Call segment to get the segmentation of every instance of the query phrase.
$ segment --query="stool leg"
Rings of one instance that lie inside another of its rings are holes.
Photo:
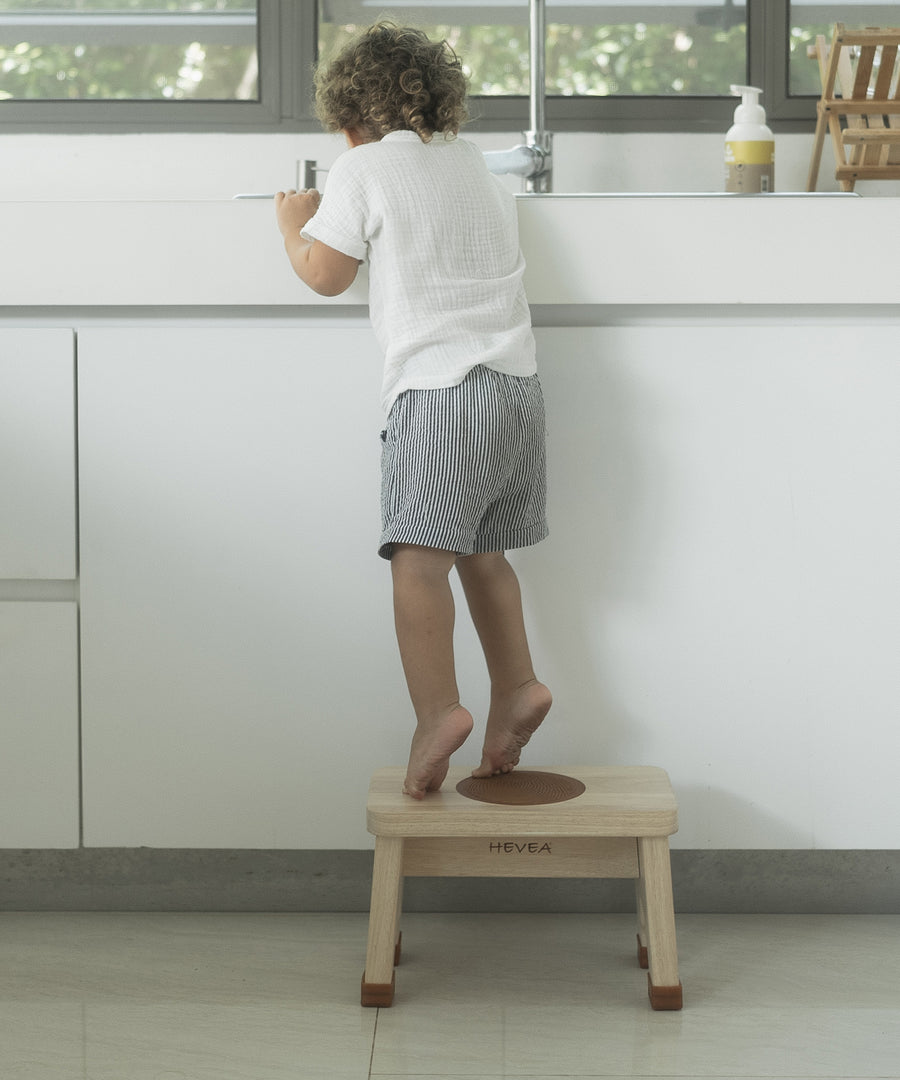
[[[648,982],[651,1005],[656,1010],[677,1010],[682,1008],[682,989],[678,974],[673,897],[668,842],[667,837],[638,837],[638,847],[640,867],[640,884],[643,894],[646,923],[649,967]]]
[[[639,877],[635,880],[636,905],[638,930],[637,935],[637,957],[640,968],[647,970],[649,965],[647,920],[646,919],[646,902],[643,878]]]
[[[405,880],[401,869],[401,874],[398,889],[398,895],[394,931],[394,938],[395,944],[393,962],[395,967],[400,964],[402,949],[402,933],[400,929],[400,921],[402,913],[404,884]]]
[[[366,962],[362,983],[361,1005],[372,1007],[386,1007],[392,1004],[394,993],[394,967],[395,947],[401,895],[403,852],[403,838],[376,836]]]

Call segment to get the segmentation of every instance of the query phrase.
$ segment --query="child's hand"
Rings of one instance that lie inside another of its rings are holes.
[[[296,236],[317,211],[321,198],[319,192],[313,188],[297,192],[292,189],[285,192],[278,192],[275,196],[275,210],[278,227],[284,237]]]

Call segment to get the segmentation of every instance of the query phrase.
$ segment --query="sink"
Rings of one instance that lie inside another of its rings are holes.
[[[613,198],[663,199],[679,198],[684,199],[710,198],[739,199],[802,199],[861,198],[860,192],[779,192],[757,193],[705,192],[602,192],[542,193],[516,193],[516,198],[535,199]]]

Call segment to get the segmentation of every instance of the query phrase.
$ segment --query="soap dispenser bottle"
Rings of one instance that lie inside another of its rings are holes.
[[[734,123],[725,136],[726,192],[763,193],[774,191],[774,156],[775,150],[773,133],[765,123],[766,117],[764,109],[759,103],[760,88],[732,84],[730,88],[732,94],[741,95],[743,101],[734,111]]]

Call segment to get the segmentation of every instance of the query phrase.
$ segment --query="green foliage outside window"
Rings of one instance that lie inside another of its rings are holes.
[[[0,22],[0,98],[32,100],[253,100],[259,95],[254,28],[250,28],[248,44],[236,44],[192,40],[155,42],[152,24],[130,31],[123,20],[120,40],[94,44],[86,32],[83,42],[54,42],[48,38],[53,28],[49,26],[33,39],[13,40]],[[233,12],[255,14],[255,7],[242,0],[83,0],[65,5],[58,0],[0,0],[0,20],[4,14],[28,15],[36,26],[41,15],[68,15],[70,25],[81,15],[185,14],[199,16]]]
[[[78,43],[0,40],[0,95],[7,98],[41,100],[245,100],[257,97],[253,45],[214,44],[198,40],[175,44],[154,42],[152,28],[142,29],[148,40],[134,40],[133,32],[112,43],[92,43],[88,35]],[[547,92],[556,95],[727,95],[729,84],[746,78],[746,28],[743,22],[727,27],[635,23],[609,26],[549,24],[547,39]],[[473,94],[491,96],[528,94],[528,30],[524,18],[528,6],[524,3],[521,25],[424,26],[433,37],[445,37],[463,58],[470,73]],[[249,10],[246,0],[79,0],[65,8],[77,19],[78,14],[210,13]],[[60,0],[0,0],[0,11],[38,16],[61,11]],[[357,27],[325,23],[320,24],[319,53],[325,56]]]
[[[665,24],[573,25],[549,23],[547,29],[546,56],[547,93],[564,96],[653,95],[728,96],[730,84],[746,79],[746,26],[742,23],[729,28]],[[470,80],[472,95],[527,95],[529,79],[529,42],[527,25],[454,26],[446,25],[421,26],[430,37],[446,39],[461,57]],[[361,26],[321,23],[319,29],[320,56],[327,57]]]
[[[833,24],[822,25],[791,26],[789,42],[790,56],[789,72],[790,90],[791,95],[813,95],[818,97],[821,92],[821,83],[818,64],[816,60],[807,56],[807,48],[815,44],[816,36],[821,34],[830,43],[833,33]]]
[[[0,101],[258,102],[260,95],[256,33],[257,3],[241,0],[0,0]],[[566,24],[548,22],[546,48],[547,93],[559,97],[683,98],[728,97],[730,84],[747,81],[747,28],[743,3],[698,11],[692,23]],[[527,0],[523,0],[518,24],[422,26],[432,36],[446,38],[464,60],[473,97],[527,96],[529,63]],[[792,17],[788,34],[790,95],[819,95],[818,65],[805,54],[818,32],[831,37],[832,25],[795,25]],[[317,53],[325,58],[360,27],[321,19]],[[311,43],[296,60],[307,66],[315,49]],[[88,23],[82,36],[78,20],[83,15]],[[23,26],[3,21],[18,16]],[[90,18],[104,15],[100,28]],[[64,31],[53,29],[63,17]]]

